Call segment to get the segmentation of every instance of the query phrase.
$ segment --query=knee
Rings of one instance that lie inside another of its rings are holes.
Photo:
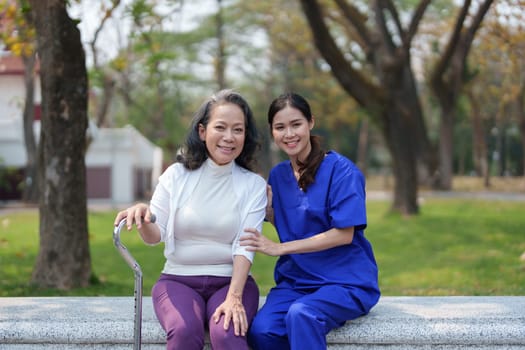
[[[285,317],[285,322],[287,326],[294,324],[298,322],[303,322],[307,321],[316,317],[309,306],[305,304],[300,302],[296,302],[291,305]]]
[[[204,327],[198,328],[192,327],[194,328],[189,327],[185,324],[178,323],[170,325],[168,329],[166,329],[167,343],[167,349],[174,350],[198,349],[202,349],[204,345]]]
[[[225,349],[229,350],[231,349],[248,350],[247,336],[235,335],[233,323],[226,331],[223,327],[223,321],[221,320],[217,325],[212,321],[209,325],[209,333],[211,348],[221,350]]]
[[[210,328],[209,332],[210,340],[213,349],[232,349],[238,347],[239,349],[243,349],[247,348],[247,345],[241,345],[242,343],[246,344],[246,337],[240,336],[236,336],[233,331],[228,331],[224,330],[221,323],[221,327],[214,327]],[[232,325],[229,327],[233,327]]]
[[[212,343],[218,342],[221,343],[226,341],[229,336],[228,334],[229,332],[223,328],[223,318],[221,318],[220,322],[216,323],[212,321],[210,321],[208,325],[209,331],[209,336]],[[233,327],[232,323],[229,327]]]

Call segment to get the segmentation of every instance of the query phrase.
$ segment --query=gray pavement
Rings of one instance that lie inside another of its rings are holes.
[[[465,350],[516,350],[525,348],[525,296],[452,296],[447,297],[383,297],[368,315],[348,322],[342,327],[331,331],[327,337],[327,349],[332,350],[352,349],[357,350]],[[0,298],[0,350],[12,350],[59,349],[63,350],[92,349],[131,349],[133,339],[134,299],[130,297],[36,297]],[[165,350],[165,334],[155,317],[150,297],[143,297],[142,342],[145,349]],[[260,305],[265,302],[261,297]]]

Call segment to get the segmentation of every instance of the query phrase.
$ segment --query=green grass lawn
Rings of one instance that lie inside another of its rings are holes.
[[[427,199],[421,206],[421,216],[407,218],[388,213],[390,202],[368,201],[368,216],[369,226],[365,232],[374,247],[380,272],[380,286],[384,295],[525,295],[525,261],[519,259],[525,251],[525,226],[524,203],[455,199]],[[57,295],[108,296],[133,295],[133,274],[113,245],[112,236],[114,212],[93,212],[89,214],[90,243],[93,273],[92,286],[71,291],[43,290],[30,286],[29,282],[38,247],[38,214],[34,212],[23,212],[6,214],[0,212],[0,296],[50,296]],[[148,295],[163,265],[162,245],[151,247],[143,244],[135,231],[123,233],[122,240],[141,266],[144,274],[144,295]],[[257,254],[252,271],[259,284],[262,295],[266,294],[273,284],[273,266],[276,258]],[[268,225],[264,232],[275,239],[275,234]]]

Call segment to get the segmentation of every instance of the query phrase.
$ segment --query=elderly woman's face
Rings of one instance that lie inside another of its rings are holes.
[[[246,136],[245,117],[241,108],[235,104],[231,103],[218,105],[213,107],[210,113],[210,118],[206,127],[199,125],[199,135],[201,140],[205,141],[209,157],[218,165],[224,165],[236,159],[242,152]]]

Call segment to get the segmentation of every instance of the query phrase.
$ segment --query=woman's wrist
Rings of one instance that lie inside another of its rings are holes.
[[[240,292],[232,291],[228,292],[226,299],[227,298],[228,298],[236,300],[242,301],[242,293]]]

